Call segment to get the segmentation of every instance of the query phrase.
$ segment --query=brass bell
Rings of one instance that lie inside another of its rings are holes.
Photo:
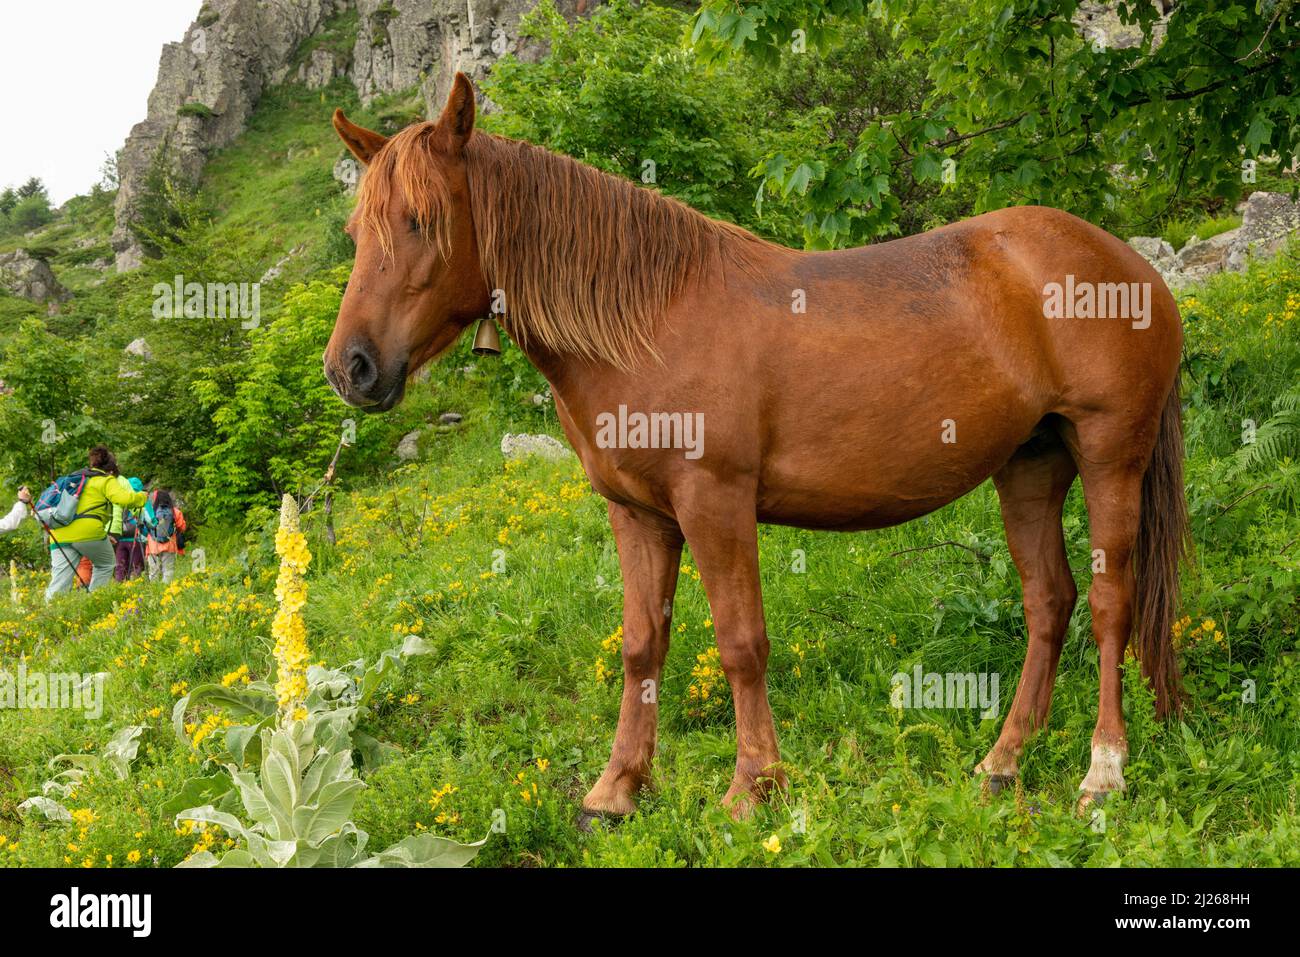
[[[475,334],[472,352],[478,356],[492,356],[501,354],[501,348],[499,335],[495,322],[490,318],[485,318],[479,321]]]

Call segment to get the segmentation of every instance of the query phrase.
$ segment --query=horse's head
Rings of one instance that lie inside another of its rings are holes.
[[[366,169],[358,191],[357,207],[345,229],[357,244],[354,266],[324,358],[325,375],[337,394],[347,403],[375,413],[389,410],[402,399],[407,376],[452,345],[469,323],[487,314],[490,300],[477,253],[469,197],[465,148],[473,132],[475,113],[473,90],[464,75],[458,73],[439,121],[412,125],[389,138],[356,125],[337,110],[332,123],[348,148]]]

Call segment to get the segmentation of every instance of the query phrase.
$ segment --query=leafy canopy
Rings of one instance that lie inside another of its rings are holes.
[[[1299,102],[1293,79],[1300,74],[1300,31],[1294,23],[1296,0],[1201,0],[1175,5],[1166,22],[1146,0],[1120,0],[1116,8],[1124,26],[1109,37],[1094,29],[1087,38],[1073,21],[1079,10],[1078,0],[830,0],[765,0],[753,3],[704,0],[694,19],[691,38],[699,55],[716,64],[747,56],[772,65],[797,55],[800,44],[825,49],[868,22],[883,22],[901,39],[901,56],[926,63],[929,91],[921,107],[883,111],[865,128],[849,153],[810,144],[798,154],[773,153],[762,169],[766,189],[803,198],[806,243],[816,246],[845,246],[890,233],[899,214],[898,189],[908,179],[949,185],[974,184],[977,211],[1024,203],[1051,204],[1104,224],[1121,211],[1156,218],[1194,188],[1234,197],[1242,189],[1243,163],[1277,150],[1290,156],[1297,139]]]

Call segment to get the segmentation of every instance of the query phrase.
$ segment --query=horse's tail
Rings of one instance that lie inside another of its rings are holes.
[[[1134,554],[1136,586],[1136,649],[1144,675],[1155,692],[1157,714],[1162,718],[1181,713],[1182,701],[1181,680],[1172,640],[1172,628],[1179,610],[1179,564],[1191,554],[1188,513],[1183,482],[1184,447],[1179,384],[1176,378],[1167,398],[1161,418],[1158,437],[1142,485],[1140,521]]]

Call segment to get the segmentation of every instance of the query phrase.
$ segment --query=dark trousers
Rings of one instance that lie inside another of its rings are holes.
[[[141,574],[144,568],[145,559],[143,542],[119,540],[115,547],[116,564],[114,574],[115,580],[119,582],[133,578]]]

